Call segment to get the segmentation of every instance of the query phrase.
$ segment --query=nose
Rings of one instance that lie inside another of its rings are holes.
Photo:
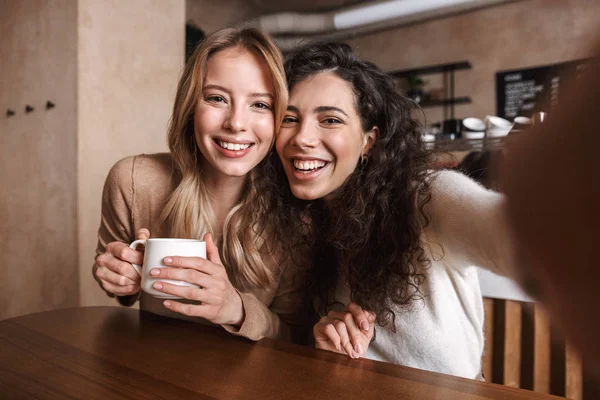
[[[249,111],[244,105],[238,104],[233,104],[228,113],[225,119],[223,124],[224,128],[232,132],[241,132],[247,130],[248,118],[247,114]]]
[[[294,135],[292,139],[292,144],[300,148],[313,148],[317,146],[319,142],[318,132],[314,128],[312,125],[306,122],[302,122],[298,127],[297,131]]]

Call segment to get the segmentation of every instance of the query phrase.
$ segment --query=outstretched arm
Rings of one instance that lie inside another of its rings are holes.
[[[503,167],[502,184],[508,199],[508,211],[519,243],[520,257],[530,268],[525,287],[548,308],[551,315],[564,329],[579,349],[593,360],[600,360],[600,324],[597,317],[600,304],[600,258],[598,251],[600,244],[600,167],[598,163],[600,146],[600,63],[597,57],[590,67],[577,81],[544,123],[526,134],[510,147]],[[600,46],[594,54],[600,55]]]

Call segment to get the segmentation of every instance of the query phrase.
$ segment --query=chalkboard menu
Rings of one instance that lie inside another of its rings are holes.
[[[558,103],[561,91],[566,83],[573,80],[585,67],[589,60],[583,59],[551,65],[517,70],[496,72],[496,95],[497,115],[511,121],[517,116],[524,116],[529,117],[540,111],[548,112]]]

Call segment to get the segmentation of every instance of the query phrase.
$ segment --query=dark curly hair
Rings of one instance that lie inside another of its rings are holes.
[[[425,278],[418,266],[429,263],[419,239],[422,229],[429,222],[423,208],[431,198],[428,180],[429,154],[424,148],[418,129],[420,123],[410,114],[418,106],[396,90],[392,78],[372,63],[359,59],[348,45],[328,43],[311,45],[299,49],[288,57],[285,67],[290,93],[298,83],[315,74],[328,71],[349,82],[354,90],[356,107],[365,133],[377,125],[380,134],[369,152],[369,162],[363,167],[357,159],[357,168],[347,179],[336,197],[325,204],[323,200],[307,201],[293,199],[288,186],[280,204],[286,207],[280,227],[290,245],[296,262],[308,265],[306,282],[309,290],[317,298],[321,314],[332,303],[336,283],[341,279],[347,282],[351,291],[351,300],[361,305],[364,309],[375,312],[381,326],[395,321],[395,311],[400,306],[408,306],[416,299],[421,298],[419,287]],[[287,179],[280,168],[278,177],[287,183]]]

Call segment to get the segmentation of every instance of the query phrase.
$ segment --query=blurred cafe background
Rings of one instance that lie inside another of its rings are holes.
[[[90,272],[96,247],[102,187],[110,167],[121,158],[134,154],[167,151],[166,132],[178,78],[190,49],[207,34],[219,28],[242,24],[261,27],[273,35],[284,52],[314,39],[347,42],[363,57],[395,75],[398,88],[422,106],[423,137],[436,155],[434,162],[438,168],[458,168],[490,187],[496,187],[488,167],[514,135],[526,135],[528,126],[539,124],[560,100],[561,88],[585,68],[590,46],[600,27],[600,0],[399,0],[387,1],[329,0],[0,0],[0,264],[5,275],[0,296],[0,319],[64,307],[116,304],[99,289]],[[585,375],[585,360],[571,349],[568,339],[560,336],[542,311],[511,282],[489,274],[482,275],[482,287],[486,302],[486,345],[485,376],[494,382],[579,399],[600,398]]]

